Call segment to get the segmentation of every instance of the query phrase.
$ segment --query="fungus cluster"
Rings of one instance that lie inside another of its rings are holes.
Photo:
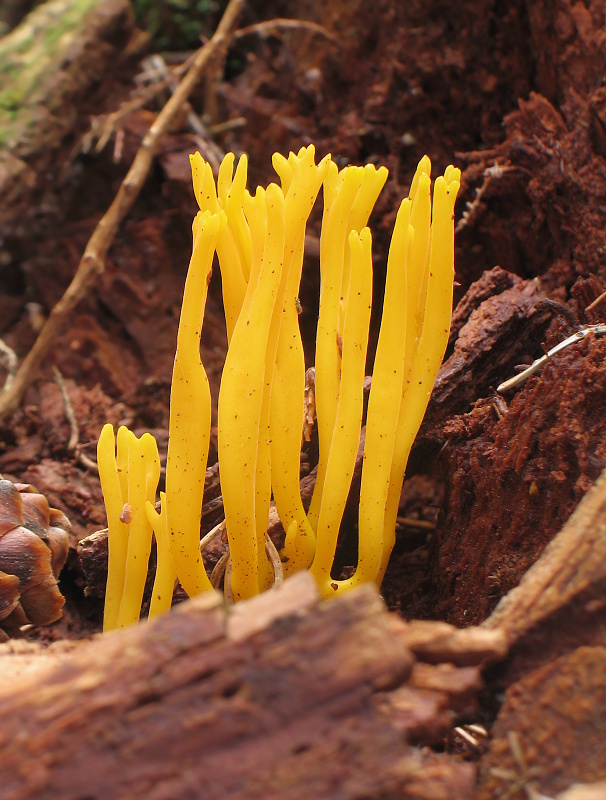
[[[353,473],[362,424],[364,381],[372,297],[372,243],[367,221],[387,177],[387,168],[348,166],[340,170],[328,155],[316,165],[313,145],[285,157],[275,153],[272,163],[281,183],[247,192],[247,157],[225,156],[216,184],[210,166],[198,153],[191,157],[194,193],[200,209],[193,222],[193,251],[185,287],[172,382],[166,484],[158,512],[153,509],[159,470],[155,443],[148,433],[139,440],[126,429],[119,430],[116,459],[112,426],[105,426],[98,445],[99,469],[108,516],[109,562],[105,628],[132,623],[140,606],[153,529],[158,545],[158,567],[150,614],[169,609],[175,575],[190,597],[212,588],[200,554],[200,520],[210,429],[211,399],[208,380],[200,358],[200,339],[206,299],[215,252],[220,266],[228,345],[218,401],[218,451],[225,519],[230,552],[229,589],[235,600],[251,597],[273,585],[273,569],[264,548],[271,497],[287,535],[281,555],[285,574],[309,568],[323,596],[330,596],[363,582],[382,580],[394,542],[397,509],[408,456],[423,417],[449,335],[454,271],[454,208],[461,172],[450,165],[435,182],[431,200],[430,160],[425,156],[418,165],[409,194],[399,208],[389,251],[381,325],[368,404],[359,512],[358,564],[352,577],[339,581],[331,576],[338,535]],[[322,186],[324,203],[320,248],[320,301],[315,358],[315,394],[320,457],[310,508],[304,509],[299,487],[300,449],[305,413],[305,360],[298,321],[298,301],[307,220]]]

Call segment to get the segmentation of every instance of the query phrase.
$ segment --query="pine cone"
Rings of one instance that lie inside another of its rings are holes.
[[[0,477],[0,641],[16,634],[23,624],[46,625],[60,618],[65,600],[58,587],[57,579],[68,555],[70,522],[61,511],[49,507],[48,501],[29,484],[15,484]]]

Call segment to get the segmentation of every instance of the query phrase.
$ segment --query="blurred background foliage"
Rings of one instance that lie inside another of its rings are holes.
[[[227,4],[227,0],[131,0],[133,8],[139,27],[150,35],[153,43],[151,48],[156,51],[169,50],[175,51],[193,49],[199,46],[201,37],[210,37],[216,28]],[[15,27],[32,8],[40,4],[42,0],[0,0],[0,37]]]
[[[0,0],[0,36],[4,35],[14,28],[29,11],[38,4],[35,0]]]
[[[201,39],[212,35],[227,4],[227,0],[132,0],[133,9],[139,26],[151,36],[154,50],[185,50],[197,47]]]

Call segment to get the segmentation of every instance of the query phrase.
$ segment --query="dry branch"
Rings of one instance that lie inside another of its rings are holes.
[[[71,315],[74,308],[105,268],[105,259],[118,227],[129,212],[142,187],[151,166],[156,146],[172,120],[179,111],[210,61],[219,52],[223,51],[232,35],[237,18],[244,4],[244,0],[230,0],[220,24],[208,44],[199,50],[191,67],[146,134],[139,150],[113,202],[98,224],[89,241],[73,279],[62,297],[53,308],[39,336],[15,376],[10,388],[0,395],[0,420],[15,411],[26,389],[35,376],[41,363],[48,353],[52,344],[63,329]]]
[[[262,37],[266,37],[278,35],[282,31],[290,31],[296,33],[303,31],[307,31],[327,38],[335,44],[341,46],[339,39],[327,30],[324,26],[309,20],[276,18],[248,26],[237,31],[234,38],[237,40],[253,35],[258,35]]]

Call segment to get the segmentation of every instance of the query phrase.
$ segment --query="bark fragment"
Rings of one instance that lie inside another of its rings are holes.
[[[491,746],[481,765],[478,800],[487,800],[504,796],[517,783],[521,788],[533,789],[545,796],[552,797],[577,782],[603,781],[606,776],[606,751],[604,741],[603,721],[606,717],[606,688],[604,682],[606,671],[606,647],[581,647],[526,676],[507,691],[504,704],[493,729]]]

